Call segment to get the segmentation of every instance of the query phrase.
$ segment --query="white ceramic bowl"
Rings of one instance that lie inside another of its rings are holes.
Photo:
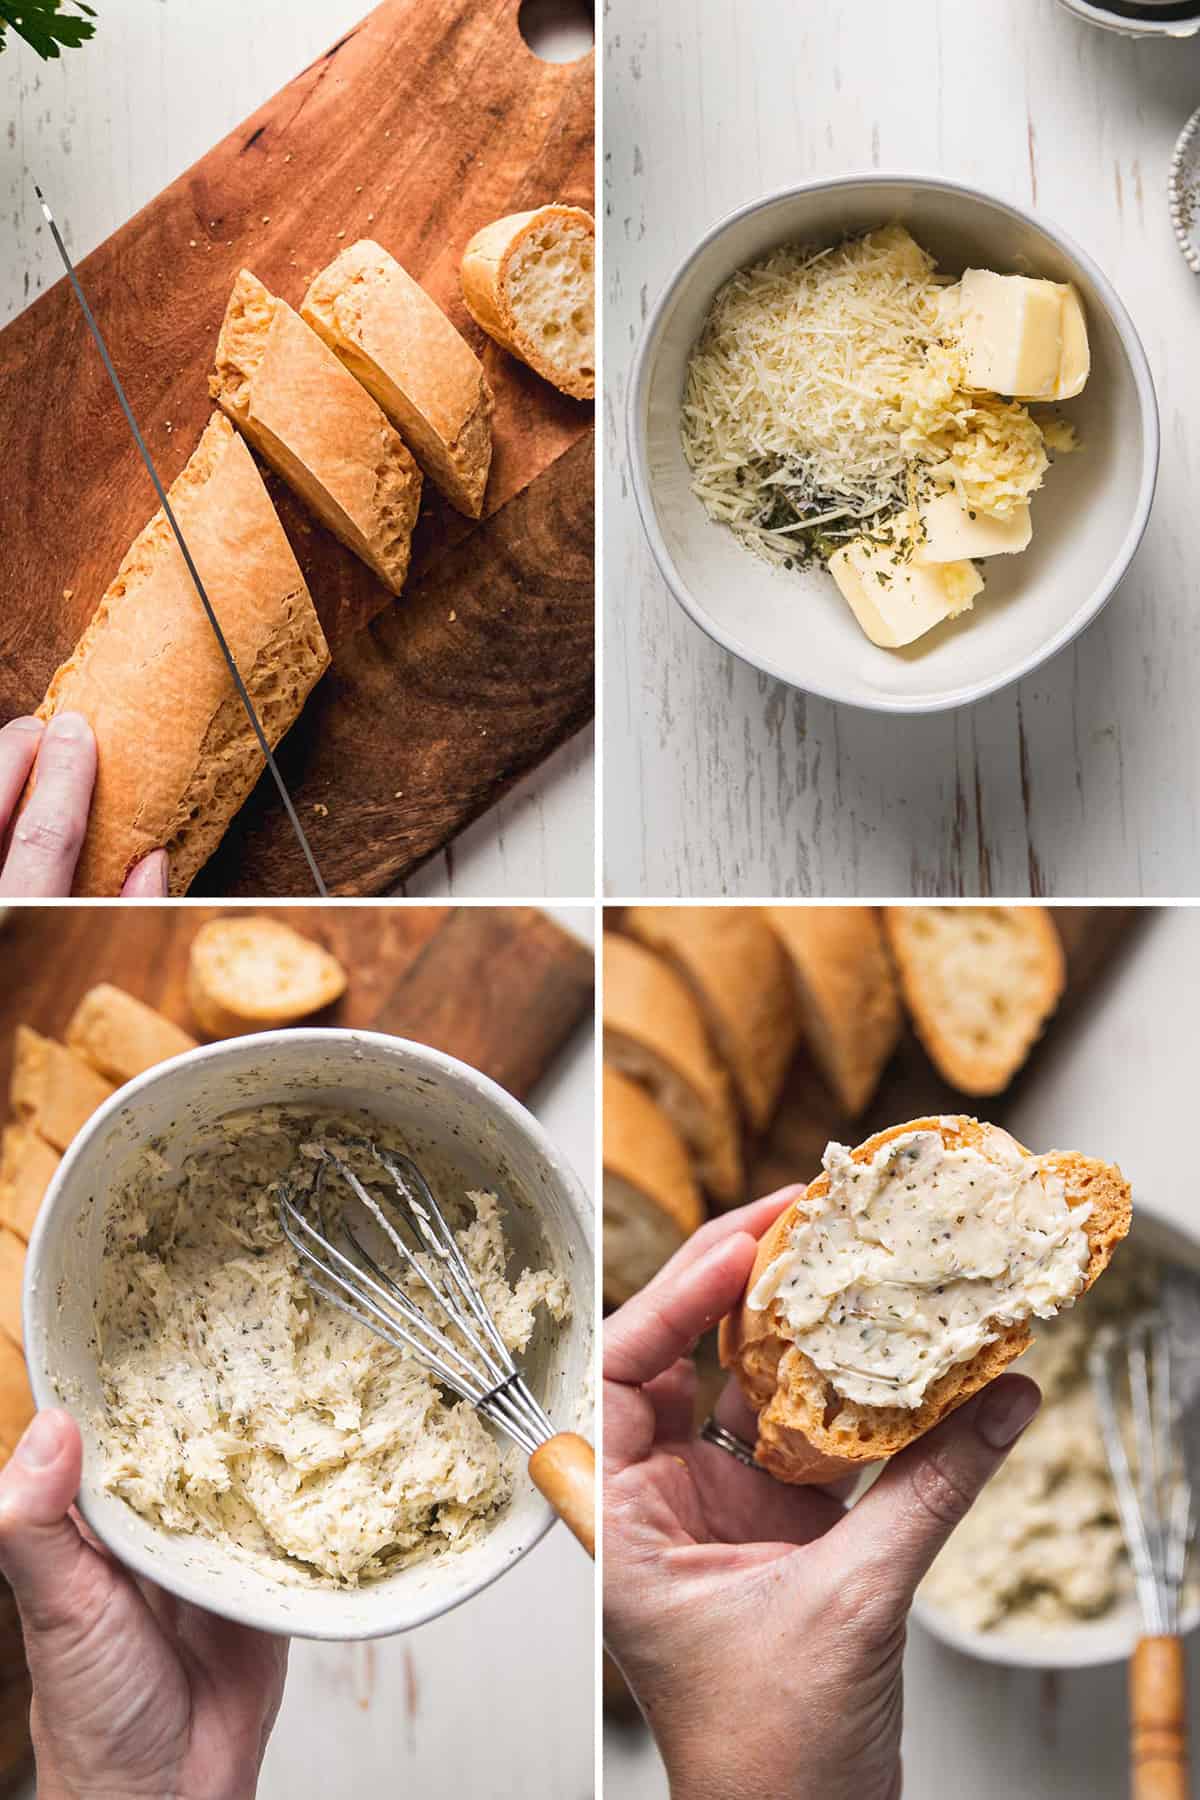
[[[165,1531],[100,1487],[97,1418],[100,1405],[93,1310],[108,1193],[151,1139],[166,1135],[174,1165],[200,1145],[220,1117],[245,1106],[284,1102],[357,1108],[402,1131],[435,1189],[495,1188],[506,1204],[506,1222],[516,1258],[550,1257],[572,1286],[572,1319],[554,1333],[541,1326],[523,1366],[556,1425],[577,1425],[592,1370],[592,1255],[591,1204],[573,1173],[529,1113],[494,1083],[464,1063],[422,1045],[369,1032],[301,1029],[233,1040],[195,1050],[151,1070],[120,1090],[99,1110],[70,1147],[41,1208],[28,1252],[24,1298],[25,1344],[32,1388],[38,1407],[65,1404],[81,1423],[85,1455],[79,1510],[98,1536],[136,1573],[221,1615],[278,1633],[339,1640],[379,1636],[411,1629],[469,1598],[507,1570],[545,1534],[555,1516],[519,1466],[513,1495],[478,1545],[462,1553],[418,1564],[355,1591],[302,1587],[285,1583],[204,1538]]]
[[[967,1628],[919,1593],[913,1608],[913,1617],[936,1637],[958,1651],[989,1663],[1026,1668],[1084,1668],[1128,1660],[1142,1631],[1140,1612],[1133,1596],[1100,1617],[1051,1630],[1028,1627],[1017,1633],[984,1632]],[[1200,1244],[1139,1208],[1131,1234],[1131,1242],[1156,1255],[1200,1273]],[[1200,1625],[1200,1602],[1194,1599],[1184,1608],[1182,1623],[1185,1634]],[[1193,1563],[1193,1577],[1200,1572],[1200,1563]],[[1020,1360],[1013,1367],[1020,1371]]]
[[[1056,229],[1009,202],[935,177],[870,174],[817,182],[754,201],[714,226],[673,276],[650,318],[637,355],[628,399],[628,451],[635,496],[656,561],[675,597],[694,621],[723,647],[780,680],[823,697],[881,711],[923,713],[967,704],[1019,678],[1062,648],[1095,617],[1125,572],[1145,529],[1154,493],[1160,433],[1152,378],[1136,330],[1110,283],[1089,256]],[[969,615],[935,630],[903,652],[880,649],[868,641],[824,568],[792,572],[765,565],[708,516],[692,492],[680,440],[679,415],[688,357],[716,291],[733,272],[785,241],[828,242],[899,219],[948,273],[973,265],[1075,282],[1088,314],[1093,370],[1083,394],[1064,408],[1084,439],[1082,452],[1058,458],[1033,504],[1034,537],[1026,553],[990,560],[986,591]]]

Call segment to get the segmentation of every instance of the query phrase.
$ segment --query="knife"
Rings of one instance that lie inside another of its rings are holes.
[[[318,894],[325,898],[329,893],[246,685],[243,680],[142,435],[59,230],[39,185],[33,184],[45,219],[109,378],[201,602],[309,868]]]

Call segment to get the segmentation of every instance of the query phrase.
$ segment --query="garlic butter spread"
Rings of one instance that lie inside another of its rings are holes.
[[[163,1527],[221,1540],[284,1579],[354,1586],[422,1558],[472,1544],[511,1490],[512,1460],[468,1403],[456,1400],[409,1354],[387,1346],[357,1322],[312,1295],[278,1223],[273,1183],[296,1166],[301,1144],[335,1143],[367,1185],[380,1180],[379,1168],[348,1146],[364,1132],[363,1119],[316,1117],[311,1110],[275,1107],[229,1115],[176,1173],[155,1144],[145,1151],[108,1203],[97,1319],[105,1407],[99,1422],[107,1488]],[[528,1269],[511,1280],[499,1204],[491,1193],[441,1194],[464,1255],[509,1347],[518,1352],[529,1342],[540,1310],[557,1322],[570,1311],[567,1284],[550,1270]],[[396,1135],[375,1130],[377,1144],[404,1150]]]
[[[805,1201],[805,1216],[790,1231],[787,1249],[772,1262],[751,1290],[747,1304],[759,1310],[778,1300],[783,1330],[847,1400],[870,1406],[918,1407],[933,1382],[1019,1321],[1052,1315],[1081,1291],[1090,1250],[1084,1228],[1091,1203],[1069,1208],[1062,1179],[1046,1173],[1002,1131],[988,1132],[986,1156],[974,1148],[947,1148],[938,1131],[912,1131],[888,1142],[866,1163],[855,1163],[847,1147],[830,1143],[823,1158],[829,1193]]]

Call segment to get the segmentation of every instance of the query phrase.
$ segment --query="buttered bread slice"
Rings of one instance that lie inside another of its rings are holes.
[[[480,518],[492,453],[493,395],[477,356],[436,303],[385,248],[366,238],[350,246],[313,280],[300,308],[302,319],[316,332],[377,403],[401,435],[424,472],[459,510],[474,518]]]
[[[1035,1156],[999,1128],[957,1115],[919,1119],[876,1135],[852,1151],[831,1143],[820,1174],[763,1238],[743,1299],[720,1327],[721,1362],[734,1371],[758,1417],[756,1460],[779,1479],[798,1484],[826,1483],[906,1447],[992,1379],[1033,1342],[1030,1321],[1070,1306],[1098,1277],[1131,1224],[1131,1189],[1118,1168],[1068,1152]]]
[[[393,593],[401,592],[408,570],[411,540],[419,508],[422,476],[400,437],[370,395],[293,309],[269,291],[251,272],[242,269],[233,288],[219,336],[210,392],[227,416],[325,526],[370,567]]]

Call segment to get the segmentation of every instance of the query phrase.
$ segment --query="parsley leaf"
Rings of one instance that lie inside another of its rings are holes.
[[[77,47],[95,34],[95,9],[84,0],[0,0],[0,51],[5,45],[9,26],[44,59],[59,58],[62,47]],[[74,7],[83,18],[63,11],[64,5]]]

